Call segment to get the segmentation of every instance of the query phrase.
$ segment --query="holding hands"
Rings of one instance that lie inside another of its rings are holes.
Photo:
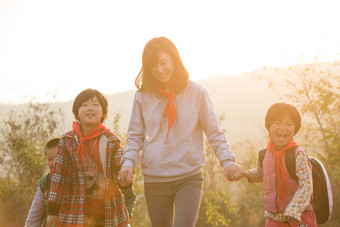
[[[229,181],[237,181],[241,179],[242,177],[246,177],[246,173],[242,167],[239,164],[235,163],[224,169],[224,174],[225,178]]]
[[[244,177],[248,177],[247,176],[246,172],[239,164],[235,163],[230,166],[224,169],[224,174],[225,178],[229,181],[237,181]],[[130,185],[133,181],[134,175],[134,171],[133,167],[125,166],[126,167],[122,167],[117,177],[117,179],[120,185],[124,187]]]
[[[134,171],[133,167],[127,166],[123,167],[122,167],[117,177],[117,179],[120,185],[124,187],[125,187],[131,184],[133,180],[134,176]]]

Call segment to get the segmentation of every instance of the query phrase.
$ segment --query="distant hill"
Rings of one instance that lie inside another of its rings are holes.
[[[257,70],[244,74],[236,76],[220,76],[199,81],[207,90],[214,105],[218,116],[225,114],[225,119],[222,123],[222,127],[226,130],[226,135],[229,142],[233,144],[252,138],[257,135],[262,135],[264,126],[264,117],[266,112],[270,105],[279,100],[279,95],[270,90],[266,82],[257,80],[256,77],[261,70]]]
[[[255,71],[249,73],[236,76],[216,76],[211,78],[198,81],[199,84],[206,88],[215,107],[216,111],[219,116],[225,114],[225,119],[223,126],[227,131],[227,136],[229,140],[237,141],[242,139],[247,134],[257,125],[260,125],[266,110],[270,104],[279,99],[273,92],[269,90],[264,82],[254,80]],[[112,127],[113,117],[114,113],[120,112],[121,116],[121,129],[123,132],[127,130],[129,120],[131,113],[132,105],[135,91],[127,91],[127,92],[108,94],[106,95],[109,102],[109,117],[105,123],[108,127]],[[70,129],[73,120],[72,107],[73,100],[66,102],[57,102],[54,104],[55,108],[61,108],[65,119],[65,131]],[[4,119],[11,110],[22,110],[27,108],[27,104],[14,105],[4,104],[0,104],[0,119]]]
[[[274,68],[256,70],[236,76],[216,75],[212,77],[198,81],[197,82],[206,88],[215,107],[218,117],[225,113],[225,119],[222,125],[226,130],[227,139],[232,145],[248,139],[263,135],[264,131],[264,120],[265,114],[269,106],[280,99],[279,94],[275,93],[272,89],[269,89],[267,83],[256,79],[256,75],[268,75],[281,77]],[[108,127],[112,128],[113,117],[114,113],[121,112],[121,131],[126,132],[131,113],[134,91],[127,91],[127,92],[107,94],[109,105],[109,118],[105,123]],[[72,120],[74,119],[72,112],[72,104],[73,100],[66,102],[57,102],[53,105],[57,108],[61,108],[64,114],[65,122],[65,131],[70,129]],[[0,119],[4,119],[11,110],[21,110],[26,108],[28,104],[16,105],[0,104]]]

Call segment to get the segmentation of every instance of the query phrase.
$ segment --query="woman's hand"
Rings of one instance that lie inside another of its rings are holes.
[[[127,167],[122,167],[118,175],[117,179],[120,185],[124,187],[130,185],[132,182],[134,175],[134,171],[132,167],[126,166]]]
[[[235,163],[224,169],[224,174],[226,179],[230,181],[237,181],[241,179],[241,178],[246,176],[246,174],[242,167],[239,164]]]
[[[57,215],[48,215],[46,223],[46,227],[57,227]]]

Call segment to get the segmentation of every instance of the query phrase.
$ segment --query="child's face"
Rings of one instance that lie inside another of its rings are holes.
[[[276,149],[280,150],[290,142],[295,134],[295,125],[293,121],[289,115],[285,114],[282,118],[275,121],[271,124],[270,129],[270,134],[273,142]]]
[[[57,152],[57,147],[53,147],[51,148],[47,148],[46,151],[46,161],[51,172],[53,170],[56,158]]]
[[[83,102],[78,111],[78,115],[81,125],[85,126],[88,128],[93,128],[97,126],[100,122],[103,116],[102,109],[102,107],[96,95],[93,98],[84,102]]]

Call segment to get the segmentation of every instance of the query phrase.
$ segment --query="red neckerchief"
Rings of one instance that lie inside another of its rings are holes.
[[[282,161],[282,157],[286,151],[293,147],[298,146],[298,145],[295,141],[291,140],[287,145],[280,150],[278,152],[275,147],[272,141],[272,139],[270,139],[270,141],[267,147],[267,150],[271,151],[273,154],[275,158],[275,164],[276,178],[278,189],[278,193],[279,197],[278,208],[283,203],[285,195],[285,191],[281,183],[280,176],[281,175],[283,179],[287,184],[288,182],[288,176],[286,172]]]
[[[169,130],[170,130],[174,123],[176,116],[176,108],[174,100],[175,98],[176,84],[175,80],[174,82],[172,82],[169,88],[169,93],[164,90],[163,88],[159,90],[159,95],[160,95],[167,98],[167,102],[164,110],[162,119],[160,124],[162,128],[163,119],[168,115],[168,125],[166,137],[166,142],[167,140],[167,138]]]
[[[77,151],[77,155],[82,161],[84,166],[84,155],[85,157],[84,150],[84,141],[90,140],[95,138],[99,136],[108,131],[110,131],[101,123],[100,123],[93,129],[83,137],[82,133],[81,132],[80,124],[77,122],[73,122],[72,129],[76,132],[79,139],[79,143]]]

